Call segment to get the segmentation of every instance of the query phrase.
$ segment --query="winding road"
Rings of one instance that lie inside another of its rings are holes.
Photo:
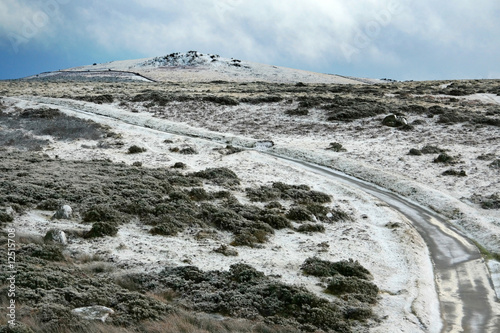
[[[498,310],[500,305],[497,301],[495,292],[485,263],[475,245],[469,240],[451,227],[442,216],[432,211],[383,188],[328,168],[297,160],[286,157],[270,154],[276,157],[298,165],[309,171],[333,178],[341,182],[360,189],[369,194],[385,202],[391,207],[406,216],[413,224],[428,246],[434,266],[435,280],[439,298],[442,321],[442,327],[441,332],[464,332],[491,333],[500,332],[500,318]]]
[[[426,208],[381,187],[325,167],[260,150],[260,153],[271,155],[282,160],[300,167],[306,171],[316,173],[331,178],[359,189],[385,202],[391,207],[401,213],[409,219],[423,238],[427,245],[433,262],[436,286],[439,298],[442,323],[440,332],[459,332],[496,333],[500,332],[500,304],[497,299],[486,264],[476,246],[468,239],[454,228],[440,215]],[[45,98],[33,99],[18,99],[19,100],[37,101],[51,107],[63,107],[68,110],[79,113],[93,113],[101,116],[125,122],[132,125],[151,128],[140,121],[130,117],[125,120],[117,114],[111,114],[104,112],[77,107],[74,103]],[[187,137],[196,137],[191,133],[182,133],[182,130],[169,131],[164,128],[155,128],[161,131],[177,135],[183,135]],[[199,135],[196,139],[203,139],[203,135]]]

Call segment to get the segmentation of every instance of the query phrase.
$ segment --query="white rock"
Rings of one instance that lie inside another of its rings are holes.
[[[51,242],[58,243],[63,245],[67,245],[67,238],[65,232],[61,230],[57,229],[52,229],[48,231],[44,237],[44,241],[48,243],[53,243]]]
[[[73,309],[72,312],[73,313],[85,319],[90,320],[99,320],[103,322],[105,322],[107,317],[111,314],[114,314],[114,310],[110,308],[103,306],[96,305],[94,306],[85,307],[77,308]]]
[[[64,206],[60,207],[58,211],[53,215],[52,219],[71,219],[73,215],[72,208],[68,205],[62,205]]]
[[[11,207],[10,206],[6,208],[5,213],[11,216],[14,216],[15,212],[15,210]]]

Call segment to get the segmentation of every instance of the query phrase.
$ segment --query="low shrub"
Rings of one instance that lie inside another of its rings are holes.
[[[433,162],[435,163],[452,164],[456,163],[456,158],[451,156],[446,153],[442,153],[436,158],[435,158]]]
[[[352,219],[352,217],[347,213],[341,210],[332,210],[325,216],[329,219],[328,220],[335,222],[342,221],[351,221]]]
[[[290,208],[286,215],[286,217],[292,220],[297,221],[311,221],[312,217],[310,212],[306,209],[302,207],[298,206],[300,207],[294,207]]]
[[[323,232],[325,231],[325,227],[321,224],[315,224],[305,223],[307,224],[300,225],[296,230],[299,232],[304,232],[302,233],[309,232]]]
[[[286,114],[290,116],[306,116],[309,114],[309,110],[305,108],[298,108],[294,109],[286,110],[285,113]]]
[[[422,155],[422,151],[414,148],[410,149],[410,150],[408,154],[411,155],[418,156]]]
[[[266,223],[275,229],[280,229],[287,228],[291,227],[291,223],[288,219],[281,215],[267,213],[258,219],[262,220],[261,221]]]
[[[281,210],[283,209],[283,205],[277,201],[272,201],[265,206],[268,209],[276,209]]]
[[[65,259],[61,249],[58,245],[50,244],[35,244],[31,243],[24,246],[19,250],[21,256],[28,256],[50,261],[64,261]]]
[[[190,147],[186,147],[186,148],[181,149],[180,148],[179,153],[185,155],[189,155],[198,154],[198,153],[194,148]]]
[[[224,255],[225,256],[238,256],[238,254],[237,250],[233,249],[228,246],[224,244],[219,247],[213,250],[213,252],[219,253]]]
[[[206,192],[207,191],[203,188],[194,188],[189,191],[189,198],[192,200],[199,201],[208,200],[212,198],[210,194]]]
[[[442,173],[442,175],[447,176],[451,176],[466,177],[467,175],[465,171],[463,170],[458,171],[453,169],[448,169]]]
[[[130,154],[134,154],[141,153],[147,151],[147,149],[145,148],[140,147],[136,145],[134,145],[128,148],[128,153]]]
[[[202,171],[197,172],[193,173],[193,176],[202,178],[207,179],[225,178],[234,179],[238,179],[238,176],[231,170],[227,168],[223,167],[221,168],[209,168]]]
[[[337,142],[332,142],[328,148],[325,149],[330,150],[331,150],[335,152],[345,152],[348,151],[344,148],[343,148],[342,144],[341,144]]]
[[[229,271],[216,271],[204,272],[192,266],[170,268],[168,267],[158,274],[157,281],[150,282],[151,279],[145,276],[139,280],[148,281],[143,284],[146,288],[160,285],[164,288],[170,288],[179,293],[185,304],[190,304],[194,310],[212,313],[218,313],[226,316],[252,319],[263,318],[266,323],[274,323],[282,326],[291,325],[306,331],[321,331],[350,332],[352,327],[358,327],[356,320],[367,320],[368,311],[354,310],[354,308],[367,308],[360,305],[359,301],[344,301],[340,299],[331,301],[319,297],[301,287],[287,285],[270,278],[247,264],[235,264],[230,267]]]
[[[242,229],[242,232],[236,234],[236,235],[230,245],[237,246],[244,246],[255,247],[256,244],[260,244],[265,243],[268,239],[269,233],[264,230],[260,229],[247,229]]]
[[[92,95],[80,96],[74,97],[74,99],[79,100],[90,102],[98,104],[109,103],[113,103],[114,99],[113,95],[108,94],[104,94],[102,95]]]
[[[231,106],[235,106],[239,105],[239,101],[233,98],[226,96],[208,96],[203,98],[204,101],[210,102],[215,104]]]
[[[118,222],[120,217],[120,213],[116,210],[108,205],[100,204],[102,205],[95,205],[88,208],[87,210],[83,211],[82,216],[83,222]]]
[[[153,235],[172,236],[176,236],[179,232],[179,228],[174,225],[166,223],[161,224],[157,225],[150,230],[150,233]]]
[[[488,196],[484,196],[478,195],[476,194],[472,196],[471,200],[475,203],[480,204],[482,209],[500,209],[500,195],[496,193],[495,193]]]
[[[440,148],[436,146],[428,145],[426,145],[420,150],[422,154],[437,154],[444,153],[445,151],[445,150]]]
[[[26,109],[22,112],[19,115],[20,118],[37,118],[52,119],[65,116],[64,115],[59,109],[46,108],[34,109],[29,108],[31,109]]]
[[[179,169],[183,169],[187,168],[187,165],[185,163],[181,162],[177,162],[171,167],[174,168]]]
[[[320,259],[316,257],[312,257],[305,260],[300,269],[306,274],[318,277],[333,277],[337,275],[341,275],[347,277],[355,277],[360,279],[367,280],[371,278],[371,273],[358,262],[351,259],[336,262],[332,262]]]
[[[327,289],[328,292],[335,295],[354,294],[362,295],[362,299],[368,300],[368,303],[375,303],[379,291],[378,287],[374,284],[368,281],[354,277],[347,277],[338,275],[332,278],[331,278],[328,284]]]
[[[90,231],[87,232],[84,236],[84,238],[94,238],[108,236],[114,236],[116,235],[118,231],[118,227],[113,223],[109,222],[98,222],[94,223]]]
[[[500,159],[497,159],[495,160],[491,163],[489,165],[490,168],[495,169],[500,169]]]
[[[13,222],[14,219],[13,219],[12,215],[5,213],[7,212],[0,211],[0,224]]]
[[[253,104],[275,103],[277,103],[283,100],[283,97],[279,96],[266,95],[264,96],[255,96],[242,98],[241,97],[240,102],[244,103]]]

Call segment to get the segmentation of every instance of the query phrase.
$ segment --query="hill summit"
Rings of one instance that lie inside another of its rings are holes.
[[[252,82],[259,81],[273,83],[326,83],[349,84],[372,83],[379,81],[375,80],[348,77],[337,75],[319,73],[246,61],[232,58],[225,58],[215,54],[202,53],[195,51],[190,51],[183,53],[179,52],[157,57],[131,60],[114,61],[100,64],[96,63],[89,65],[71,68],[60,71],[40,74],[29,78],[83,78],[97,80],[104,78],[108,79],[145,80],[164,82],[208,82],[217,81],[240,82]]]

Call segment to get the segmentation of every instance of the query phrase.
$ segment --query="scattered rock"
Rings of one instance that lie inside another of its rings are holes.
[[[254,148],[258,150],[266,150],[273,147],[274,146],[274,142],[272,141],[259,141],[254,144]]]
[[[392,115],[387,116],[383,119],[382,124],[386,126],[393,127],[398,127],[403,126],[408,124],[408,122],[406,118],[402,116],[392,114]]]
[[[52,219],[70,219],[73,217],[73,213],[72,208],[68,205],[62,205],[52,217]]]
[[[115,314],[113,309],[103,306],[95,305],[93,306],[77,308],[76,308],[72,310],[72,313],[77,315],[87,320],[99,320],[103,322],[104,323],[109,315]]]
[[[44,237],[44,242],[47,243],[57,243],[63,245],[67,245],[67,239],[66,234],[64,231],[57,229],[50,229],[46,234]]]

